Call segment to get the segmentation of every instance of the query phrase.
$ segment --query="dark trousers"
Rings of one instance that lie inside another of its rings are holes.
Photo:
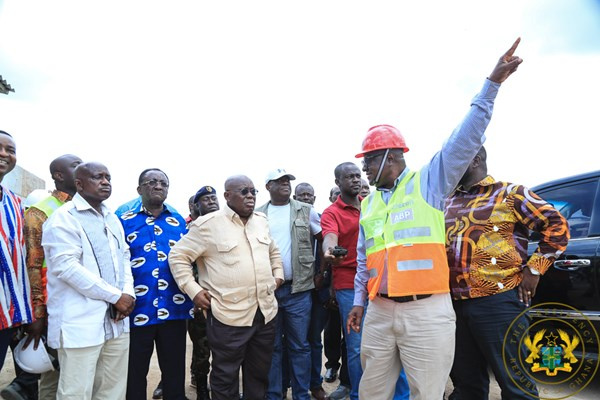
[[[212,370],[210,375],[211,395],[212,400],[230,400],[239,398],[239,370],[241,365],[243,374],[243,391],[245,400],[263,400],[269,383],[268,375],[270,369],[275,337],[275,319],[265,324],[264,315],[257,309],[252,325],[248,327],[229,326],[220,322],[209,311],[207,321],[207,334],[212,357]]]
[[[22,391],[22,393],[26,395],[28,400],[37,400],[39,392],[38,387],[38,382],[41,374],[33,374],[22,370],[16,361],[14,357],[14,351],[20,340],[14,337],[10,344],[11,351],[13,352],[13,362],[16,376],[11,383],[17,383]],[[30,346],[33,346],[34,342],[30,342]],[[43,345],[43,342],[40,342],[40,345]]]
[[[188,321],[188,333],[193,344],[191,367],[190,367],[192,375],[196,377],[208,376],[210,368],[210,350],[208,345],[208,341],[206,333],[206,321],[203,312],[199,311],[194,313],[194,318]]]
[[[456,346],[455,357],[451,375],[460,395],[460,400],[487,400],[489,392],[489,380],[488,367],[491,368],[502,391],[502,399],[512,400],[537,398],[538,393],[535,384],[524,370],[517,371],[505,366],[503,359],[503,351],[507,359],[523,359],[527,358],[527,352],[523,345],[519,346],[519,341],[512,345],[510,340],[504,341],[504,337],[510,325],[526,307],[519,301],[516,289],[491,296],[465,300],[453,301],[457,319],[456,324]],[[521,331],[527,331],[529,324],[529,320],[524,314],[516,324],[521,324]],[[519,388],[514,382],[519,382]]]
[[[328,309],[328,320],[324,332],[324,352],[327,359],[325,366],[327,369],[332,368],[339,369],[339,379],[341,384],[347,387],[350,387],[350,383],[347,366],[347,352],[345,342],[343,337],[339,310],[335,309]],[[341,356],[341,367],[339,361]]]
[[[14,334],[14,328],[10,328],[6,329],[0,330],[0,371],[3,366],[7,351],[11,341]]]
[[[126,400],[146,399],[147,385],[147,376],[150,362],[155,344],[161,373],[164,400],[185,400],[185,363],[186,341],[186,320],[170,320],[163,323],[131,328]]]

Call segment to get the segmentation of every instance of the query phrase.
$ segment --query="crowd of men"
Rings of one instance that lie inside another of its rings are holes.
[[[49,168],[56,187],[52,194],[23,212],[20,198],[2,185],[1,233],[0,366],[17,330],[26,333],[16,350],[32,347],[40,357],[56,358],[59,365],[20,365],[24,369],[39,373],[39,399],[146,399],[149,364],[155,347],[162,376],[154,398],[185,399],[185,352],[188,331],[193,343],[192,379],[199,399],[283,399],[290,388],[293,400],[323,399],[442,399],[449,376],[453,378],[456,399],[487,399],[490,367],[506,399],[538,397],[534,381],[526,394],[513,383],[519,371],[503,368],[502,352],[518,358],[521,347],[502,348],[504,332],[534,297],[539,277],[565,249],[570,235],[565,219],[553,207],[523,186],[494,180],[487,172],[484,136],[499,87],[523,61],[514,55],[518,39],[499,61],[473,101],[465,118],[427,165],[415,171],[407,168],[403,155],[410,150],[396,127],[379,124],[368,131],[359,154],[369,184],[363,183],[361,169],[352,162],[341,162],[333,172],[335,186],[330,193],[331,205],[320,214],[314,209],[314,187],[304,182],[291,189],[295,176],[283,169],[270,170],[263,182],[271,200],[258,207],[255,183],[245,175],[230,176],[225,182],[221,207],[214,187],[206,185],[190,198],[190,214],[186,219],[166,202],[170,181],[165,171],[153,167],[140,172],[137,189],[139,196],[112,213],[104,203],[111,194],[111,174],[105,165],[67,154],[52,161]],[[0,130],[0,180],[16,166],[16,145],[11,135]],[[18,378],[1,393],[6,398],[30,398],[29,388]],[[526,252],[529,229],[543,233],[538,249],[528,261]],[[339,369],[340,385],[333,393],[326,393],[321,382],[335,380]],[[326,372],[322,377],[323,336],[325,340]],[[523,327],[530,322],[521,316]]]

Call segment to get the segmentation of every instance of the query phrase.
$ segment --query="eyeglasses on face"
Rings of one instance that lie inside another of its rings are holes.
[[[246,187],[242,189],[236,189],[232,191],[238,192],[242,195],[245,196],[249,193],[253,195],[254,196],[256,196],[258,192],[259,191],[254,188],[250,188]]]
[[[384,154],[383,152],[381,153],[380,153],[369,155],[365,155],[362,162],[362,165],[367,167],[376,159]]]
[[[141,186],[148,186],[152,188],[156,187],[159,183],[162,187],[167,188],[169,187],[169,183],[163,180],[147,180],[149,181],[142,182]]]

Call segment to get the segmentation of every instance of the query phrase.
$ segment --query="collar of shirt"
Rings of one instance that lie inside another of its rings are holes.
[[[476,190],[480,187],[488,186],[492,185],[496,183],[495,179],[490,175],[487,175],[486,177],[472,186],[470,190],[465,190],[463,186],[462,185],[458,187],[457,187],[456,191],[458,192],[467,193]]]
[[[243,224],[243,223],[239,215],[233,210],[225,203],[223,207],[221,208],[226,216],[233,221],[237,220],[238,221]],[[254,210],[253,212],[249,218],[251,218],[254,214]]]
[[[341,195],[339,195],[334,204],[338,207],[344,209],[350,208],[351,209],[356,209],[356,208],[350,205],[349,205],[343,201]],[[363,198],[359,196],[359,200],[362,201],[363,199]],[[360,210],[360,205],[359,208]]]
[[[65,192],[55,189],[51,194],[52,196],[56,198],[63,203],[65,203],[72,200],[73,197],[69,194]]]
[[[94,212],[99,213],[78,193],[73,197],[72,201],[75,208],[79,211],[89,210],[93,210]],[[102,202],[101,206],[102,216],[106,216],[110,211],[107,206],[105,206]]]
[[[376,190],[384,192],[394,192],[396,189],[398,185],[402,180],[410,171],[409,167],[405,167],[405,168],[401,174],[397,177],[394,183],[394,185],[391,189],[385,188],[376,188]]]
[[[166,212],[170,214],[172,214],[176,212],[172,207],[165,203],[163,203],[163,210],[161,213],[161,215]],[[149,216],[153,216],[153,214],[147,210],[143,204],[143,202],[140,206],[140,208],[136,211],[135,212],[139,214],[139,213],[143,212]]]

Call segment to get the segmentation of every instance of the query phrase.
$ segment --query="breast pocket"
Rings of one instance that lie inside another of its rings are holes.
[[[301,246],[307,243],[310,247],[311,241],[310,228],[307,222],[301,219],[297,219],[294,221],[294,225],[297,238]]]
[[[234,266],[238,260],[236,248],[237,248],[238,244],[234,242],[221,242],[216,244],[219,258],[222,263],[228,266]]]

